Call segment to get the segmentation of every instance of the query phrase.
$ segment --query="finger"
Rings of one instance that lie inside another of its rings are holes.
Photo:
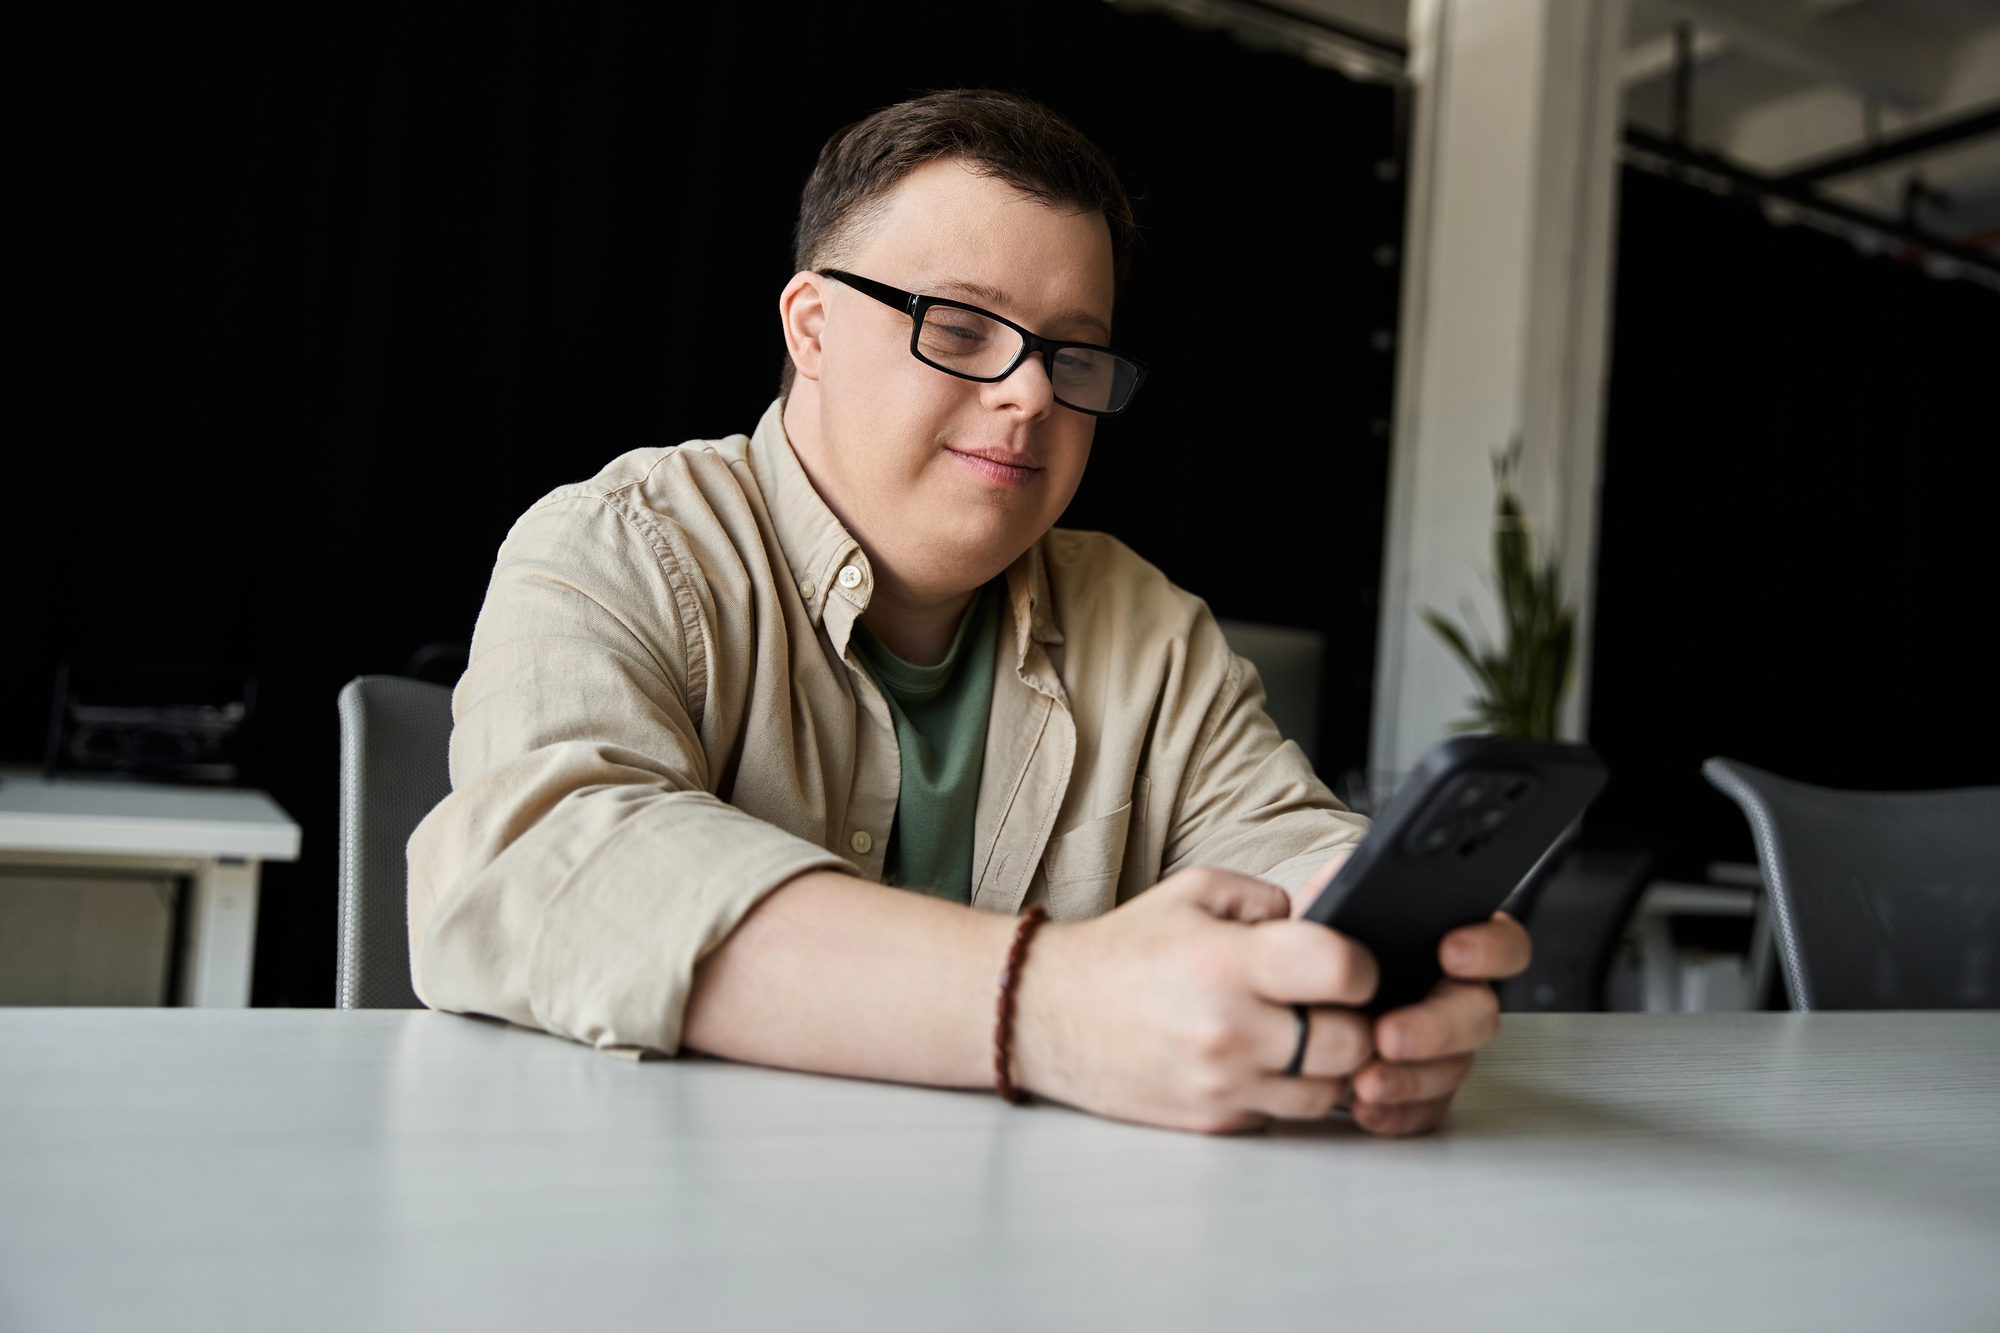
[[[1445,935],[1439,945],[1440,964],[1446,975],[1468,980],[1490,980],[1511,977],[1526,969],[1531,959],[1531,942],[1527,930],[1505,913],[1496,911],[1488,921],[1454,930]]]
[[[1372,1025],[1367,1017],[1352,1010],[1325,1007],[1307,1008],[1308,1033],[1300,1075],[1307,1077],[1345,1077],[1364,1067],[1373,1058]],[[1264,1062],[1266,1068],[1277,1071],[1287,1068],[1297,1045],[1297,1018],[1294,1010],[1288,1008],[1282,1011],[1289,1021],[1288,1041],[1281,1052],[1270,1052],[1275,1057]]]
[[[1372,1044],[1373,1023],[1365,1016],[1353,1010],[1324,1007],[1306,1009],[1307,1027],[1304,1055],[1298,1074],[1289,1077],[1346,1077],[1366,1065],[1375,1053]],[[1221,1044],[1195,1049],[1198,1056],[1215,1059],[1249,1058],[1254,1067],[1282,1076],[1299,1048],[1299,1018],[1294,1005],[1259,1005],[1250,1025]]]
[[[1339,1078],[1316,1078],[1267,1075],[1260,1079],[1247,1091],[1246,1104],[1264,1115],[1285,1119],[1322,1119],[1341,1106],[1348,1090],[1347,1080]]]
[[[1486,983],[1445,980],[1440,982],[1423,1002],[1385,1013],[1375,1022],[1374,1045],[1384,1060],[1396,1063],[1419,1063],[1472,1052],[1496,1035],[1500,1022],[1497,996]]]
[[[1366,946],[1345,935],[1312,922],[1271,921],[1259,925],[1244,938],[1245,975],[1253,992],[1277,1003],[1339,1004],[1361,1005],[1373,995],[1379,978],[1376,961]]]
[[[1291,915],[1295,918],[1301,917],[1352,855],[1353,848],[1349,847],[1334,853],[1292,896]]]
[[[1184,885],[1176,885],[1174,889],[1211,914],[1221,919],[1252,923],[1283,919],[1290,914],[1290,898],[1284,889],[1268,882],[1218,868],[1201,867],[1181,872],[1172,878],[1184,881]]]
[[[1473,1056],[1463,1055],[1442,1060],[1413,1064],[1395,1064],[1375,1061],[1366,1065],[1353,1078],[1356,1100],[1383,1106],[1429,1101],[1453,1095],[1473,1066]]]
[[[1431,1101],[1388,1105],[1356,1101],[1350,1109],[1355,1123],[1368,1132],[1384,1136],[1403,1136],[1425,1133],[1435,1129],[1444,1120],[1452,1099],[1448,1096]]]

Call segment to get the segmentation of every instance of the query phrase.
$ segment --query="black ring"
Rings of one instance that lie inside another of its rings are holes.
[[[1296,1017],[1298,1036],[1295,1050],[1290,1061],[1283,1072],[1285,1076],[1295,1077],[1301,1074],[1310,1032],[1310,1012],[1307,1007],[1301,1004],[1293,1004],[1292,1008]]]

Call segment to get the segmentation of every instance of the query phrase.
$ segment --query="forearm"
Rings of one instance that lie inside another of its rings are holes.
[[[992,1081],[992,1027],[995,990],[1015,921],[824,870],[799,876],[767,896],[697,968],[683,1026],[684,1044],[711,1054],[775,1067],[942,1086],[979,1086]]]

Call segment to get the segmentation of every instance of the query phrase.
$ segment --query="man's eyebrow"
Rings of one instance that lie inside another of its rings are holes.
[[[948,280],[928,285],[938,294],[954,296],[991,305],[1007,304],[1006,294],[999,289],[982,284],[953,280]]]
[[[952,280],[927,285],[927,290],[938,295],[945,295],[995,309],[1006,306],[1009,302],[1005,291],[984,284]],[[1096,327],[1107,340],[1110,335],[1110,328],[1107,322],[1099,316],[1081,308],[1074,308],[1058,314],[1055,322],[1059,325],[1089,324]]]

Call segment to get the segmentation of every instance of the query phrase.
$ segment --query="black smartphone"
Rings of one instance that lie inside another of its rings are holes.
[[[1468,735],[1443,741],[1425,754],[1413,774],[1372,824],[1367,835],[1304,916],[1366,943],[1380,964],[1381,981],[1366,1012],[1377,1013],[1421,1000],[1442,976],[1437,954],[1440,939],[1452,929],[1485,920],[1557,849],[1606,782],[1606,769],[1588,746]]]

